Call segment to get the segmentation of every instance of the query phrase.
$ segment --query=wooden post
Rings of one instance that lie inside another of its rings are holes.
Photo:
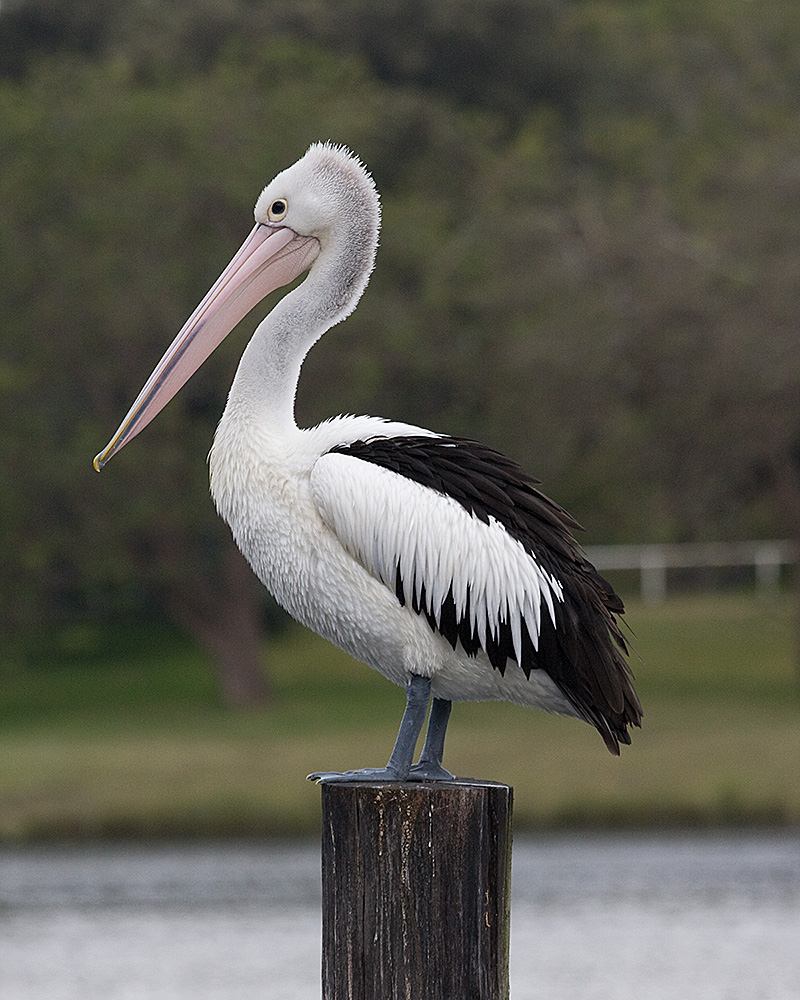
[[[322,785],[323,1000],[507,1000],[509,993],[508,964],[509,952],[512,788],[492,782],[461,780],[450,783],[334,783]]]

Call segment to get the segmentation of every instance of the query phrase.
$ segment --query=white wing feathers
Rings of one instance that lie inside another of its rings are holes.
[[[459,623],[468,615],[471,630],[485,650],[488,632],[496,642],[502,623],[510,628],[517,662],[522,663],[523,644],[522,629],[526,628],[534,649],[538,649],[542,602],[555,627],[555,601],[564,601],[561,585],[491,516],[488,525],[468,512],[457,501],[390,470],[349,455],[328,452],[317,460],[311,474],[312,494],[322,519],[354,559],[395,593],[399,574],[406,599],[414,595],[416,607],[426,610],[440,627],[443,607],[450,592]]]

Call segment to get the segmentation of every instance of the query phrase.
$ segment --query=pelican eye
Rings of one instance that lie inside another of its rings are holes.
[[[288,202],[284,199],[276,199],[269,208],[267,213],[269,221],[274,222],[278,222],[285,218],[288,211]]]

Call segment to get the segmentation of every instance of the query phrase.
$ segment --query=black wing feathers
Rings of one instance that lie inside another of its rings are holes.
[[[621,599],[588,561],[571,533],[582,528],[570,515],[536,488],[540,484],[513,461],[485,446],[464,438],[407,436],[371,439],[338,446],[331,450],[377,464],[451,498],[486,524],[492,516],[562,586],[565,600],[556,602],[557,625],[553,624],[548,611],[542,607],[538,651],[534,646],[523,623],[521,667],[529,678],[532,669],[544,669],[583,717],[597,728],[611,753],[619,753],[619,743],[630,743],[627,726],[640,724],[641,708],[632,684],[632,674],[622,654],[628,650],[616,616],[625,611]],[[483,648],[493,666],[504,674],[508,660],[517,661],[510,622],[502,621],[487,629],[484,644],[470,623],[469,605],[459,617],[450,588],[436,618],[423,585],[419,597],[405,593],[401,566],[396,567],[395,590],[401,605],[410,597],[413,611],[426,617],[432,629],[441,633],[455,649],[459,643],[469,656]]]

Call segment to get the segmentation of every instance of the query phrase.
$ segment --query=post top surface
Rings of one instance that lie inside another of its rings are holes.
[[[491,788],[512,790],[512,788],[504,783],[485,779],[476,779],[458,777],[451,781],[405,781],[401,782],[387,781],[362,781],[356,780],[350,781],[344,780],[322,783],[323,788],[345,787],[349,789],[356,787],[375,789],[393,790],[400,789],[407,791],[434,791],[439,792],[464,788]]]

